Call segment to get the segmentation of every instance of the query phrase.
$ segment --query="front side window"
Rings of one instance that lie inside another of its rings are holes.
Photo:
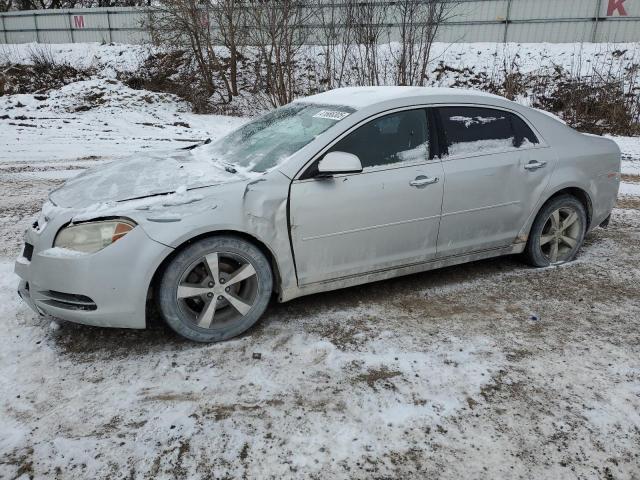
[[[516,115],[509,112],[488,108],[460,106],[462,107],[444,107],[438,108],[444,131],[449,156],[459,156],[492,153],[529,146],[538,142],[530,128]]]
[[[264,172],[276,166],[309,143],[317,136],[353,112],[352,108],[299,103],[292,103],[271,112],[250,122],[214,143],[194,149],[194,154],[207,157],[216,162],[241,168],[253,172]]]
[[[426,110],[422,109],[417,109],[390,114],[371,121],[360,127],[336,143],[329,151],[341,151],[357,155],[362,163],[363,168],[385,165],[398,164],[405,162],[426,161],[429,157],[429,146]]]

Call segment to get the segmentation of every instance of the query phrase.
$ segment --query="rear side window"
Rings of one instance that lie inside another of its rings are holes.
[[[499,152],[538,143],[537,139],[526,123],[516,115],[509,112],[494,109],[478,107],[464,107],[443,107],[438,109],[444,130],[445,142],[449,155],[454,156]]]
[[[428,132],[426,111],[422,109],[417,109],[390,114],[371,121],[360,127],[334,145],[330,151],[341,151],[354,154],[358,156],[364,168],[375,166],[388,165],[405,162],[426,161],[429,156]]]
[[[531,129],[521,118],[516,115],[511,114],[512,123],[514,127],[516,138],[517,145],[520,147],[524,147],[539,143],[537,138]]]

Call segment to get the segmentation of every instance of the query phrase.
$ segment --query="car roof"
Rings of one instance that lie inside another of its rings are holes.
[[[442,103],[451,102],[462,103],[466,102],[473,103],[487,103],[499,105],[511,102],[502,97],[480,91],[465,89],[430,87],[398,86],[373,86],[369,87],[348,87],[331,90],[311,96],[298,99],[298,102],[351,107],[358,110],[379,104],[397,101],[403,104],[414,102],[419,103]]]

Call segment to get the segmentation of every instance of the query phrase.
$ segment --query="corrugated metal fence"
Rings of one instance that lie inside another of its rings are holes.
[[[437,40],[445,42],[608,42],[640,42],[640,0],[461,0],[457,5],[453,16],[440,28]],[[52,43],[101,42],[141,43],[149,39],[142,25],[145,15],[144,8],[105,8],[25,11],[0,13],[0,43],[24,43],[29,42]]]
[[[7,43],[26,43],[30,42],[49,43],[115,42],[120,43],[142,43],[148,37],[142,26],[145,11],[138,8],[120,7],[122,8],[101,8],[21,11],[4,13],[0,14],[0,42]]]

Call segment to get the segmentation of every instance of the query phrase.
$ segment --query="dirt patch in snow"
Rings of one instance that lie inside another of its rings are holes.
[[[640,209],[640,197],[629,196],[625,196],[618,199],[617,205],[619,208],[630,209],[636,209],[636,210]]]

